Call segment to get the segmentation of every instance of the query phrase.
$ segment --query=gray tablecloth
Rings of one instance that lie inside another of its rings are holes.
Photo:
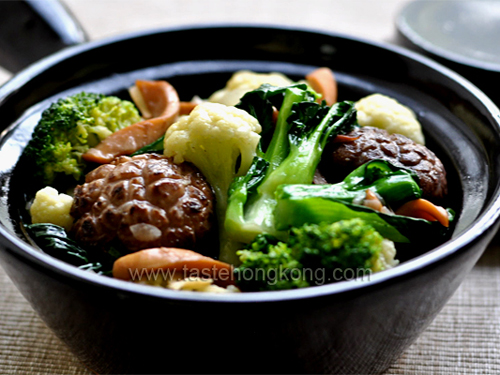
[[[220,0],[67,0],[65,2],[80,21],[92,40],[125,32],[156,27],[217,22],[244,22],[291,25],[339,32],[378,41],[391,42],[395,40],[394,18],[407,1],[395,0],[256,0],[250,1]],[[495,374],[500,372],[500,247],[493,243],[437,318],[426,331],[389,370],[386,374]],[[43,323],[0,268],[0,373],[39,374],[90,374]],[[0,82],[4,82],[10,75],[0,69]],[[232,41],[229,35],[227,41],[229,48]]]

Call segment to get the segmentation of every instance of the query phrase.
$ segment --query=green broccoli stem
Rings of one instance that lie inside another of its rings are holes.
[[[253,220],[249,221],[245,219],[245,209],[249,195],[248,178],[242,177],[234,182],[239,186],[230,192],[229,202],[230,208],[229,213],[224,213],[224,224],[225,228],[223,241],[227,241],[231,238],[246,243],[250,242],[265,228],[274,235],[280,237],[280,233],[273,232],[272,211],[274,210],[273,195],[265,197],[261,194],[253,199],[251,204]],[[309,96],[308,91],[295,87],[288,87],[284,92],[284,98],[280,109],[273,136],[263,158],[256,158],[246,176],[261,176],[259,182],[277,168],[287,156],[289,152],[288,134],[290,127],[287,120],[295,103],[303,101]],[[228,252],[221,250],[221,258],[229,258]],[[222,250],[227,246],[221,246]],[[235,232],[240,234],[235,236]]]
[[[416,199],[421,195],[416,193],[414,180],[410,181],[403,176],[388,176],[371,185],[367,186],[363,185],[353,190],[348,190],[345,183],[341,183],[332,185],[280,185],[280,195],[295,196],[305,196],[323,198],[334,198],[340,201],[350,203],[354,201],[362,200],[365,196],[368,189],[372,192],[379,196],[386,197],[385,201],[400,201],[409,200],[408,198]]]
[[[246,217],[254,224],[255,231],[250,233],[246,239],[259,233],[268,233],[278,238],[282,239],[286,236],[285,232],[276,230],[275,218],[273,213],[277,204],[275,193],[278,187],[283,184],[311,184],[313,180],[315,171],[320,159],[327,141],[334,133],[343,126],[343,122],[348,120],[354,111],[353,106],[348,110],[339,121],[333,122],[334,117],[339,115],[339,105],[334,105],[316,128],[311,132],[309,136],[300,141],[298,145],[291,142],[289,155],[275,170],[268,174],[262,183],[257,189],[258,195],[254,202],[250,204]],[[255,227],[256,222],[259,226]]]
[[[237,255],[237,251],[243,248],[246,245],[238,241],[233,240],[226,235],[228,234],[224,231],[220,231],[219,238],[220,247],[219,252],[219,259],[224,262],[237,266],[241,263],[240,259]]]
[[[240,262],[239,258],[236,254],[237,250],[241,249],[245,246],[240,241],[232,239],[228,235],[226,230],[219,230],[219,259],[229,264],[238,265]],[[212,186],[216,199],[216,204],[215,208],[218,226],[219,228],[223,228],[226,220],[227,202],[227,195],[218,185],[214,184]]]

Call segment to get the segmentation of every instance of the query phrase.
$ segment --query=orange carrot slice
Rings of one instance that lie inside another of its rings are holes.
[[[158,248],[146,249],[123,256],[115,261],[113,267],[113,277],[128,281],[154,275],[158,277],[173,276],[175,271],[180,278],[196,277],[207,278],[213,279],[215,284],[223,287],[234,284],[233,269],[231,265],[202,255],[190,250],[175,248],[160,247]],[[151,272],[161,270],[165,271],[169,270],[172,272]]]
[[[434,205],[433,203],[427,200],[423,199],[417,199],[408,202],[404,204],[395,211],[397,215],[409,216],[411,217],[420,218],[431,221],[439,221],[443,226],[448,227],[449,225],[449,219],[448,212],[443,207]]]
[[[321,97],[320,100],[326,100],[327,105],[331,106],[337,102],[337,92],[338,94],[337,83],[335,77],[331,69],[324,67],[317,69],[305,76],[306,80],[311,87],[318,93],[322,95],[322,99]]]
[[[90,149],[82,156],[84,160],[102,164],[111,162],[116,157],[122,155],[128,155],[153,142],[161,137],[166,131],[171,124],[175,122],[179,114],[180,104],[178,95],[175,89],[167,81],[136,81],[136,86],[135,95],[137,99],[137,90],[140,92],[142,111],[143,116],[151,116],[151,118],[129,126],[115,132],[101,142],[95,147]],[[146,106],[147,110],[143,108]]]

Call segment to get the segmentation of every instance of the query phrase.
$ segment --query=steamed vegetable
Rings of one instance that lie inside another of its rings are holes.
[[[296,228],[291,229],[289,241],[281,242],[268,235],[259,235],[249,246],[247,250],[243,250],[238,252],[242,264],[235,269],[236,282],[244,290],[277,290],[298,288],[321,284],[335,280],[339,281],[345,275],[347,270],[353,274],[377,272],[392,267],[398,263],[394,259],[396,252],[393,243],[383,238],[373,227],[362,220],[357,218],[333,223],[309,224]]]
[[[180,163],[185,161],[193,163],[202,172],[214,191],[216,198],[216,212],[220,228],[223,228],[227,202],[227,196],[229,187],[234,178],[246,174],[256,154],[256,149],[260,139],[261,127],[256,119],[243,110],[215,103],[204,103],[195,107],[189,116],[182,118],[168,129],[165,135],[164,144],[164,156],[174,157],[174,163]],[[222,244],[228,245],[223,232],[220,233]]]
[[[234,271],[237,285],[245,291],[253,291],[282,290],[306,287],[310,286],[310,281],[303,278],[303,266],[300,260],[300,255],[284,242],[280,242],[272,236],[264,234],[259,234],[249,246],[247,250],[241,250],[237,252],[241,264]]]
[[[403,135],[411,139],[416,143],[424,145],[425,141],[421,126],[415,114],[411,109],[392,98],[381,94],[373,94],[359,100],[355,105],[358,112],[358,121],[361,126],[369,126],[384,129],[391,134],[395,133]]]
[[[231,185],[224,229],[231,240],[249,243],[260,233],[267,233],[277,237],[285,236],[277,228],[273,212],[276,206],[275,194],[277,187],[283,184],[312,184],[314,174],[326,143],[338,134],[350,131],[354,125],[356,118],[352,102],[340,102],[331,107],[316,103],[317,95],[305,85],[300,84],[281,88],[264,85],[259,89],[245,95],[238,106],[245,109],[259,120],[263,128],[263,133],[272,131],[272,137],[267,147],[261,144],[261,148],[265,147],[255,159],[247,174],[236,179]],[[272,118],[273,106],[279,109],[279,115],[274,128]],[[220,253],[221,259],[230,261],[234,254]]]
[[[118,155],[160,153],[177,163],[190,162],[200,170],[215,194],[215,210],[218,223],[220,247],[218,261],[186,249],[137,247],[136,252],[123,256],[115,249],[116,243],[99,250],[79,244],[70,237],[78,238],[70,212],[73,199],[49,187],[39,190],[31,207],[32,225],[25,226],[31,238],[47,253],[81,268],[121,279],[181,290],[220,292],[238,291],[233,281],[245,291],[294,289],[347,279],[346,272],[351,272],[352,278],[391,268],[397,264],[394,242],[408,242],[425,249],[442,241],[453,218],[453,212],[423,199],[418,175],[413,171],[382,160],[372,160],[355,169],[339,184],[312,185],[325,146],[331,142],[354,142],[359,136],[346,135],[359,125],[370,125],[405,134],[422,143],[424,139],[415,115],[410,109],[383,95],[371,95],[355,103],[349,101],[337,102],[337,85],[331,69],[319,68],[305,76],[307,83],[296,83],[281,74],[262,74],[243,71],[235,73],[225,88],[216,93],[206,102],[194,98],[192,102],[181,102],[174,87],[163,81],[137,81],[130,93],[142,116],[142,120],[132,103],[101,95],[82,93],[60,100],[44,112],[25,153],[36,167],[36,176],[44,178],[46,184],[60,187],[58,175],[68,175],[80,180],[88,162],[109,163]],[[138,188],[125,186],[113,193],[123,197]],[[200,207],[184,199],[185,206],[195,211]],[[147,221],[157,219],[144,217],[141,228],[152,225]],[[220,101],[229,105],[210,102]]]
[[[32,240],[46,253],[56,258],[66,262],[84,270],[89,270],[101,274],[110,274],[113,262],[121,255],[116,250],[111,248],[108,252],[104,253],[98,252],[88,251],[83,248],[76,242],[70,238],[62,227],[56,225],[39,223],[41,224],[33,224],[25,226]]]
[[[64,194],[59,194],[57,190],[48,186],[36,192],[35,198],[30,208],[30,212],[32,223],[49,223],[63,227],[66,231],[70,230],[73,223],[73,219],[70,214],[71,207],[73,203],[73,199],[71,196]]]
[[[423,240],[430,242],[442,239],[447,231],[448,221],[453,220],[453,213],[426,201],[427,205],[446,216],[448,220],[444,225],[438,221],[425,220],[422,216],[413,217],[401,216],[406,213],[402,211],[396,211],[399,215],[388,212],[380,212],[361,204],[367,190],[383,199],[385,203],[395,208],[404,207],[408,202],[421,201],[421,190],[417,183],[418,179],[413,171],[393,165],[387,161],[375,160],[359,167],[346,177],[343,182],[332,185],[281,185],[276,191],[277,205],[274,213],[278,229],[283,230],[309,223],[333,222],[357,217],[361,218],[374,227],[382,236],[396,242],[412,242],[417,243]]]
[[[34,131],[32,137],[23,154],[34,167],[33,172],[36,178],[40,178],[47,185],[51,184],[58,175],[69,175],[78,181],[84,172],[86,164],[81,157],[89,148],[94,146],[114,132],[141,120],[139,114],[132,103],[115,97],[84,92],[59,100],[43,112],[41,119]]]

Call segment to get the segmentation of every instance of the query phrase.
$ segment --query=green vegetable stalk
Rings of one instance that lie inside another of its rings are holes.
[[[332,222],[355,218],[360,218],[371,225],[384,237],[396,242],[406,242],[419,243],[423,241],[430,243],[441,240],[448,229],[439,223],[426,220],[380,212],[364,206],[360,205],[367,189],[383,198],[386,204],[395,208],[408,201],[420,198],[422,193],[417,183],[418,179],[414,172],[405,168],[398,167],[386,161],[374,160],[359,167],[346,177],[343,182],[332,185],[280,185],[276,191],[277,206],[274,213],[278,230],[284,230],[310,223]],[[453,218],[453,212],[448,210],[450,222]]]
[[[275,194],[277,187],[283,184],[311,184],[318,163],[327,141],[338,134],[349,132],[355,124],[356,113],[352,102],[340,102],[330,108],[324,104],[317,104],[315,93],[310,92],[306,84],[280,88],[263,85],[261,88],[245,95],[238,106],[245,109],[258,118],[263,127],[263,133],[271,127],[270,118],[273,106],[279,107],[279,114],[272,137],[265,151],[261,149],[260,155],[255,158],[247,174],[234,180],[229,190],[229,196],[224,227],[229,239],[249,244],[259,233],[267,233],[282,239],[285,234],[277,229],[273,212],[276,206]],[[234,258],[234,254],[220,253],[221,260],[229,261]]]

